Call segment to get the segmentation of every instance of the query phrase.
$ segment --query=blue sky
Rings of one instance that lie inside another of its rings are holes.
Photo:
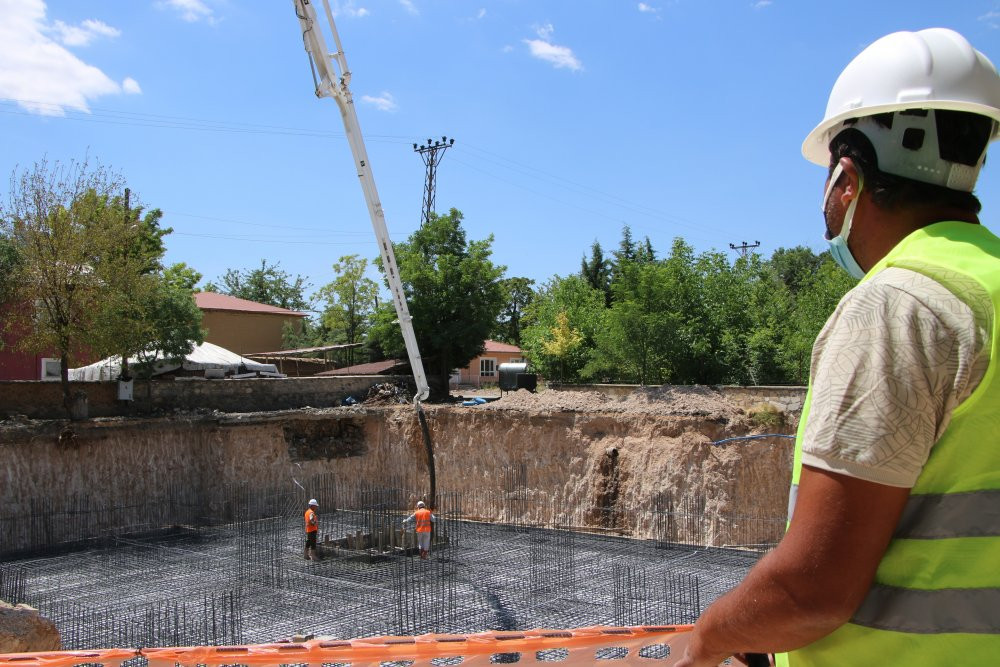
[[[460,209],[470,238],[494,237],[494,258],[510,275],[542,280],[575,272],[594,239],[611,252],[626,224],[663,254],[678,235],[702,251],[757,240],[765,257],[781,246],[805,245],[823,251],[820,203],[824,172],[800,157],[800,142],[822,116],[829,90],[840,71],[866,45],[888,32],[943,26],[958,30],[996,63],[1000,62],[1000,0],[803,2],[790,0],[357,0],[332,2],[350,70],[358,114],[393,241],[403,241],[419,225],[425,168],[411,144],[446,135],[456,140],[438,167],[437,210]],[[375,257],[377,250],[337,107],[331,99],[317,99],[291,0],[0,0],[0,196],[6,197],[9,173],[44,157],[65,162],[88,155],[121,172],[145,205],[165,211],[169,263],[184,261],[212,280],[229,268],[252,268],[265,259],[320,286],[333,278],[331,266],[343,254]],[[983,222],[995,230],[1000,208],[1000,174],[993,158],[981,173],[977,191],[984,204]]]

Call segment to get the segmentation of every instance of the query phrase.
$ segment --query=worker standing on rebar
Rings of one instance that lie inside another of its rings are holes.
[[[421,559],[427,559],[430,551],[431,538],[432,534],[432,524],[437,521],[435,516],[425,505],[424,501],[418,501],[416,505],[416,510],[402,522],[404,527],[414,522],[418,546]]]
[[[318,552],[317,541],[319,528],[318,519],[318,502],[314,499],[310,499],[304,515],[306,538],[304,556],[306,560],[320,561],[320,557]]]
[[[1000,652],[1000,447],[996,447],[1000,418],[1000,239],[979,223],[980,202],[972,193],[989,144],[1000,132],[1000,77],[990,61],[953,30],[898,32],[873,42],[847,66],[832,89],[825,117],[802,144],[805,158],[829,168],[823,207],[832,258],[860,282],[841,301],[814,343],[808,392],[796,441],[788,528],[783,540],[750,571],[742,583],[708,608],[696,624],[681,667],[716,665],[731,654],[787,652],[776,656],[778,665],[994,665]]]

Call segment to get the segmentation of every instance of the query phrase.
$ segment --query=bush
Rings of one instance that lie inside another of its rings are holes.
[[[749,409],[748,413],[754,426],[771,429],[786,426],[786,418],[784,412],[776,406],[770,403],[758,403]]]

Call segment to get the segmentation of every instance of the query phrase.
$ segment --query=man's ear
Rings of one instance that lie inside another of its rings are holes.
[[[841,205],[846,206],[853,200],[858,197],[863,186],[863,179],[861,171],[859,170],[852,159],[848,157],[842,157],[839,162],[842,167],[843,171],[841,178],[845,181],[841,198]]]

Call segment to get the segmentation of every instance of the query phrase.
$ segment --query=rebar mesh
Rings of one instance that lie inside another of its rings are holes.
[[[739,581],[760,554],[757,550],[708,548],[683,543],[714,529],[702,501],[679,505],[668,499],[650,509],[614,505],[616,528],[593,524],[595,507],[555,512],[535,500],[529,504],[523,465],[505,468],[497,494],[440,493],[430,560],[415,559],[412,534],[399,532],[417,494],[398,485],[343,485],[326,475],[258,488],[235,484],[209,505],[203,497],[193,504],[181,489],[167,490],[159,497],[176,496],[173,507],[191,523],[164,521],[167,511],[140,519],[141,531],[131,530],[142,507],[100,509],[78,503],[74,515],[83,527],[64,531],[65,524],[35,515],[19,523],[6,516],[6,526],[36,537],[32,553],[0,567],[0,593],[33,605],[57,624],[66,650],[123,646],[210,645],[268,642],[301,634],[345,638],[380,635],[586,626],[597,624],[671,624],[692,622],[706,604]],[[310,496],[319,498],[323,561],[305,560],[303,509]],[[626,524],[655,526],[643,540],[621,535]],[[113,530],[118,515],[125,529]],[[88,531],[100,527],[98,539]]]

